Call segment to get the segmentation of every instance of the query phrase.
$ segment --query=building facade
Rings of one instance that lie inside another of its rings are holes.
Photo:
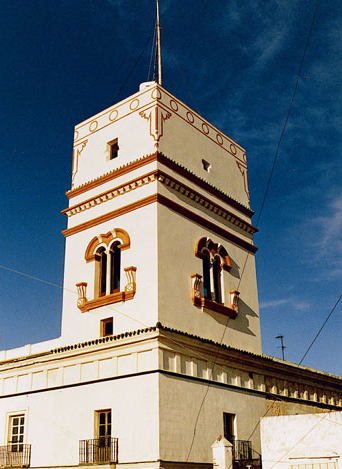
[[[342,382],[341,378],[262,355],[253,236],[257,230],[252,223],[248,189],[246,153],[244,149],[155,82],[141,84],[137,93],[76,126],[75,131],[71,188],[67,193],[70,205],[63,211],[67,217],[64,284],[61,337],[54,340],[0,352],[0,466],[65,467],[105,464],[126,467],[145,467],[212,466],[211,445],[220,434],[233,443],[235,463],[260,465],[260,418],[265,415],[316,412],[342,409]]]

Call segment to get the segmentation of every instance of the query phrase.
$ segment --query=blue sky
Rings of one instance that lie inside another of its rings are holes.
[[[1,185],[0,226],[1,264],[61,286],[63,274],[64,239],[60,232],[66,227],[66,217],[59,212],[68,205],[64,192],[70,188],[73,129],[74,125],[136,91],[140,82],[147,81],[151,47],[150,42],[129,80],[124,81],[154,28],[155,0],[0,0],[0,163]],[[264,353],[281,357],[275,335],[284,334],[286,359],[298,362],[342,291],[342,252],[341,131],[342,13],[339,2],[326,0],[320,3],[298,90],[255,241],[258,247],[257,260],[259,295]],[[315,5],[313,0],[262,1],[226,0],[161,0],[164,86],[247,149],[251,203],[257,218],[279,137],[291,97]],[[8,348],[59,336],[62,290],[0,269],[0,348]],[[305,360],[304,364],[342,375],[341,344],[342,301]]]

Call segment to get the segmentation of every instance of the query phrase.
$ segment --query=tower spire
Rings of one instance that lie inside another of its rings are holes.
[[[158,82],[161,86],[162,84],[162,72],[161,53],[161,48],[160,33],[160,29],[159,10],[159,0],[156,0],[157,21],[156,27],[157,29],[157,43],[156,52],[158,59]]]

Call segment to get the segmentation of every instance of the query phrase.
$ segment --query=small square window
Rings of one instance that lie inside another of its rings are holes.
[[[108,318],[101,320],[101,337],[104,337],[113,335],[113,318]]]
[[[203,168],[206,172],[210,172],[211,170],[211,164],[207,161],[203,159],[202,160],[202,164]]]
[[[119,150],[118,139],[116,139],[108,143],[109,153],[109,158],[110,160],[114,159],[118,157]]]

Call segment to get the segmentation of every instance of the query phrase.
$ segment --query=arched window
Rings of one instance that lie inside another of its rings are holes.
[[[203,273],[203,292],[204,298],[210,299],[211,301],[211,286],[210,259],[210,255],[209,251],[205,250],[202,251]]]
[[[110,264],[111,262],[110,269],[110,293],[120,290],[120,279],[121,257],[121,250],[119,246],[121,244],[117,241],[111,245],[110,250]]]
[[[83,312],[114,303],[119,302],[123,302],[134,298],[136,291],[136,274],[137,268],[134,266],[122,266],[121,256],[123,251],[130,248],[130,238],[127,232],[121,228],[116,228],[104,234],[100,234],[94,237],[89,243],[85,252],[85,259],[88,264],[93,262],[94,268],[93,273],[94,282],[93,299],[87,299],[87,282],[80,282],[76,284],[78,291],[77,307]],[[125,283],[122,278],[124,272],[126,279]]]

